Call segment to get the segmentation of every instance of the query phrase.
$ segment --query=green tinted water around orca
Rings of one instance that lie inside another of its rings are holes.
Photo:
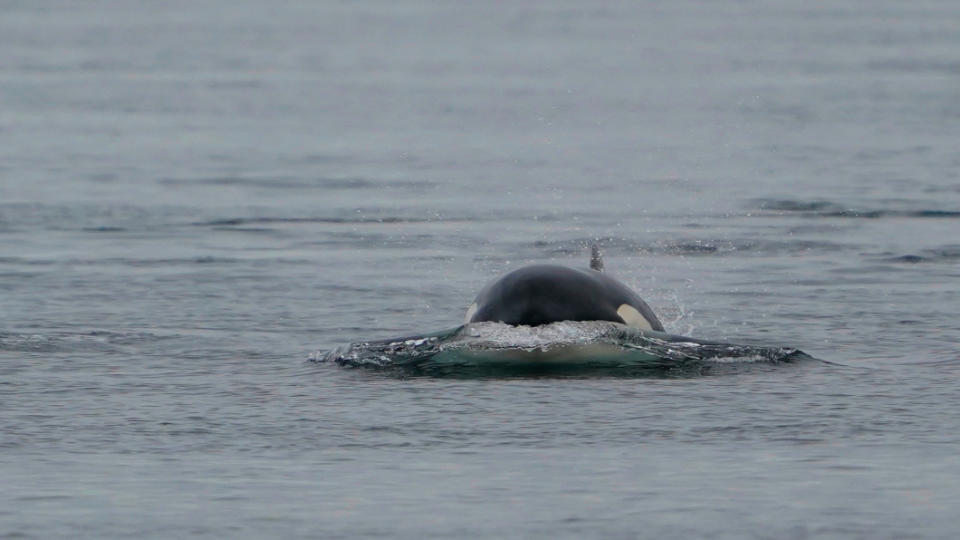
[[[454,377],[565,376],[678,377],[737,372],[757,366],[768,366],[814,360],[812,357],[795,348],[743,345],[708,341],[653,331],[645,331],[606,321],[567,321],[535,327],[506,325],[501,323],[475,323],[423,335],[354,343],[316,356],[317,361],[332,362],[345,367],[372,368],[398,374]]]

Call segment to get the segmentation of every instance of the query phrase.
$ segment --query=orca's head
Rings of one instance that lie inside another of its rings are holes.
[[[505,274],[483,288],[466,312],[465,323],[490,321],[516,325],[535,326],[563,321],[611,321],[639,329],[663,331],[663,326],[649,307],[636,293],[615,279],[595,269],[576,269],[555,265],[534,265],[521,268]]]

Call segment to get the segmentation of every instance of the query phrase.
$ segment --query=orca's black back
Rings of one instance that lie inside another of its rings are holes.
[[[591,321],[595,320],[624,322],[617,312],[618,308],[624,304],[632,306],[646,318],[654,330],[663,331],[663,327],[651,309],[635,292],[611,277],[596,270],[582,270],[556,265],[532,265],[510,272],[487,286],[477,295],[476,304],[477,308],[469,322],[502,322],[507,324],[535,326],[563,321]]]

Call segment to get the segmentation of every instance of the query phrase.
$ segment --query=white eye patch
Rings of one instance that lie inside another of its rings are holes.
[[[478,309],[477,303],[473,303],[468,309],[465,316],[464,324],[468,324]]]
[[[622,304],[617,311],[617,315],[621,317],[625,324],[628,326],[645,330],[653,330],[652,326],[648,320],[635,308],[627,304]],[[468,312],[468,316],[472,313]]]

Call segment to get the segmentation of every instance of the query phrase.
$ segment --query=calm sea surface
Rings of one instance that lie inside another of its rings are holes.
[[[960,8],[956,1],[789,2],[115,2],[0,1],[0,538],[363,538],[954,538],[960,523]],[[516,377],[473,379],[411,378],[308,361],[310,355],[353,341],[427,332],[457,325],[480,286],[504,270],[538,261],[584,266],[593,239],[605,248],[607,270],[642,293],[673,334],[801,349],[820,360],[686,378]]]

